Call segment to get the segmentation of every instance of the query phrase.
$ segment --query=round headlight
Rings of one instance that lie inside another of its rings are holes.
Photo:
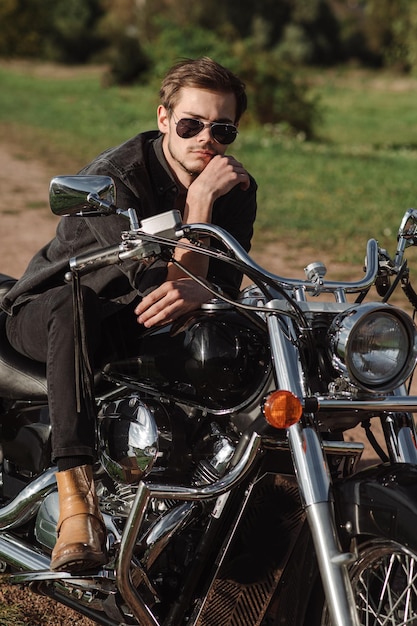
[[[329,336],[332,355],[332,362],[336,369],[349,377],[352,382],[367,391],[380,392],[392,391],[404,382],[412,372],[416,361],[416,334],[414,325],[410,317],[400,309],[383,303],[368,303],[351,307],[335,318],[329,331]]]

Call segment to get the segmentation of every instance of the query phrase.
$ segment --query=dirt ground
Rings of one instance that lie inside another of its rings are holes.
[[[48,199],[49,180],[55,175],[69,173],[56,170],[54,163],[45,163],[31,159],[21,147],[0,141],[0,273],[16,277],[21,275],[33,254],[54,235],[57,219],[49,210]],[[15,624],[30,626],[62,626],[66,625],[91,626],[92,622],[61,606],[26,591],[4,586],[0,591],[0,626]],[[326,262],[310,250],[299,251],[285,250],[281,244],[278,252],[274,243],[256,250],[252,253],[257,262],[281,276],[302,276],[304,267],[308,262],[319,260]],[[22,614],[21,621],[15,621],[2,618],[3,607],[17,604]],[[349,438],[366,442],[361,429],[356,429],[349,434]],[[364,456],[366,462],[373,462],[375,455],[368,445]]]

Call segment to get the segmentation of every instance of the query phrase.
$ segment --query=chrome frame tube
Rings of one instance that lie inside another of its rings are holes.
[[[238,463],[224,476],[213,484],[196,487],[186,487],[171,485],[153,484],[142,481],[139,485],[131,511],[127,520],[116,565],[116,579],[120,593],[142,626],[160,626],[158,620],[137,592],[130,575],[130,566],[136,541],[143,521],[147,506],[151,498],[184,500],[189,501],[200,501],[214,499],[226,493],[237,486],[245,477],[250,470],[257,457],[261,442],[261,437],[254,432]],[[145,571],[142,578],[146,578]],[[140,572],[139,565],[135,563]]]
[[[398,462],[400,457],[399,453],[398,444],[397,434],[394,426],[394,418],[389,414],[381,423],[383,429],[385,442],[387,447],[387,451],[391,462]]]
[[[412,430],[408,427],[402,427],[398,432],[397,436],[398,440],[399,457],[398,461],[404,463],[417,464],[417,453],[416,442]]]
[[[412,413],[417,412],[417,396],[408,396],[394,395],[396,396],[379,397],[363,400],[352,400],[341,397],[329,399],[318,398],[318,412],[322,411],[331,413],[333,417],[340,411],[348,411],[359,414],[363,412],[369,416],[380,417],[388,453],[391,462],[417,464],[417,449],[416,444],[417,436]],[[404,425],[404,418],[396,419],[396,413],[402,414],[407,413],[407,420]]]
[[[374,413],[377,415],[383,412],[417,412],[417,396],[378,396],[371,398],[356,400],[340,396],[331,398],[317,397],[318,405],[319,410],[336,412],[344,410],[350,410],[352,414],[356,411],[365,411],[369,413]]]

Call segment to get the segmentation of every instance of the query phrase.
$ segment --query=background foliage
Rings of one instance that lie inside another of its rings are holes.
[[[2,0],[0,7],[0,55],[6,58],[27,57],[73,64],[105,63],[107,68],[102,84],[147,84],[160,77],[174,60],[186,57],[211,56],[238,73],[247,82],[253,119],[257,122],[280,124],[290,131],[313,138],[321,113],[318,100],[311,97],[305,75],[301,78],[297,68],[316,67],[334,67],[341,64],[355,64],[364,67],[394,68],[400,72],[417,73],[417,0],[256,0],[198,0],[62,0]]]
[[[285,240],[287,247],[318,246],[341,261],[362,260],[366,238],[374,237],[391,250],[403,210],[416,205],[414,184],[417,159],[417,114],[415,104],[417,88],[417,0],[256,0],[199,0],[0,0],[0,55],[6,60],[31,58],[31,63],[0,63],[0,131],[3,141],[10,140],[53,161],[56,173],[76,172],[98,152],[154,125],[160,78],[176,58],[208,54],[238,73],[246,81],[251,104],[232,152],[247,165],[259,184],[259,207],[256,240],[260,242]],[[51,76],[46,61],[55,61]]]
[[[276,247],[277,257],[290,253],[296,258],[303,248],[314,250],[311,260],[321,259],[322,254],[336,262],[349,263],[360,275],[367,238],[374,237],[392,253],[396,244],[396,232],[405,209],[417,206],[416,174],[417,158],[417,80],[384,71],[339,68],[309,70],[309,81],[312,97],[318,97],[322,103],[323,115],[314,140],[306,141],[303,135],[290,136],[277,124],[258,125],[243,118],[240,135],[229,151],[246,165],[258,183],[258,210],[254,244],[262,248],[268,244]],[[100,67],[65,68],[49,64],[14,62],[0,64],[0,136],[3,143],[11,145],[24,162],[28,158],[47,162],[52,175],[74,174],[101,151],[147,129],[156,128],[157,85],[143,85],[102,87]],[[30,211],[22,223],[30,224]],[[46,188],[44,211],[48,211]],[[296,259],[296,266],[302,271],[301,261]]]

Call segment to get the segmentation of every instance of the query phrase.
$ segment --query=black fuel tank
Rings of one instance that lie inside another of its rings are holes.
[[[136,340],[132,357],[107,364],[103,372],[112,379],[138,389],[160,394],[166,394],[181,402],[205,408],[215,413],[224,413],[243,408],[249,404],[264,386],[270,370],[270,355],[266,332],[262,327],[262,323],[253,317],[232,309],[218,309],[197,311],[170,325],[146,332]]]

